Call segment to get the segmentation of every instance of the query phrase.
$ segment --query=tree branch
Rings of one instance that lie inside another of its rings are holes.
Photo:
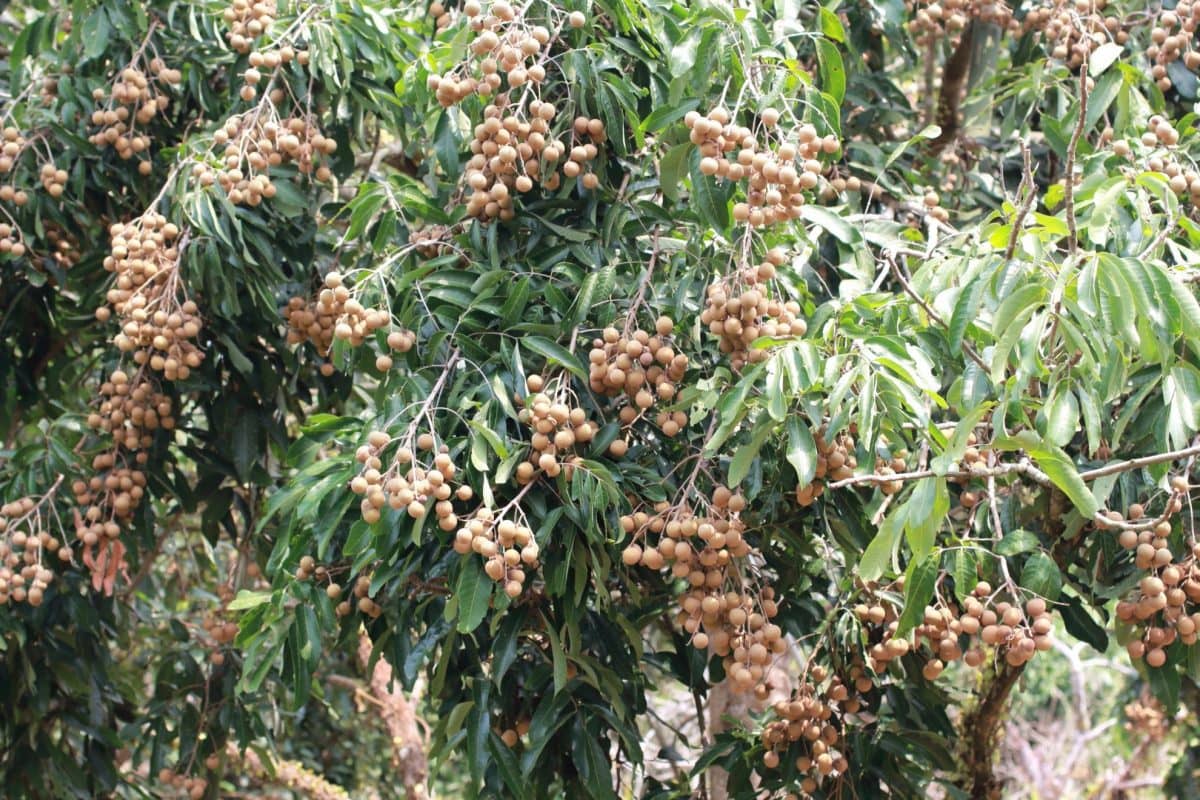
[[[1024,664],[1017,666],[1010,665],[1000,658],[975,708],[963,715],[960,731],[962,738],[961,758],[965,771],[961,786],[973,800],[992,800],[1000,795],[1002,781],[995,775],[994,758],[998,750],[997,741],[1011,692],[1024,669]]]

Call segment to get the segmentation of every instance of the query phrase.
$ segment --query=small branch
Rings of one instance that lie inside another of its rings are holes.
[[[1088,101],[1088,71],[1086,67],[1089,38],[1085,36],[1082,40],[1085,44],[1085,66],[1080,73],[1080,106],[1078,119],[1067,149],[1065,165],[1064,198],[1068,230],[1068,251],[1073,256],[1078,250],[1078,235],[1074,201],[1074,170],[1078,144],[1082,136],[1085,125]]]
[[[907,294],[915,300],[932,320],[943,327],[949,328],[947,323],[915,290],[905,276],[894,258],[888,258],[892,271],[896,278]],[[989,368],[972,346],[964,340],[962,346],[963,352],[986,373],[990,372]]]
[[[1174,461],[1186,458],[1193,458],[1200,455],[1200,444],[1195,444],[1187,448],[1143,457],[1110,463],[1102,467],[1082,472],[1080,476],[1084,481],[1089,481],[1113,474],[1132,470],[1160,463]]]
[[[1028,141],[1021,141],[1021,148],[1023,163],[1023,171],[1022,180],[1018,190],[1019,194],[1023,192],[1023,201],[1013,222],[1004,258],[1006,262],[1013,258],[1024,223],[1026,217],[1030,211],[1037,194],[1034,175],[1032,170],[1031,155]]]

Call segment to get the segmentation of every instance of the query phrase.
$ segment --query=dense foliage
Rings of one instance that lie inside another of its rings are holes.
[[[673,3],[660,0],[380,2],[36,0],[5,5],[0,22],[0,342],[0,777],[6,797],[428,796],[641,798],[996,797],[1019,790],[1007,743],[1069,718],[1078,735],[1060,795],[1112,797],[1144,772],[1170,796],[1195,786],[1200,574],[1190,482],[1200,450],[1200,168],[1196,168],[1200,3],[1085,0],[855,0]],[[1100,736],[1106,757],[1086,763],[1079,752]]]

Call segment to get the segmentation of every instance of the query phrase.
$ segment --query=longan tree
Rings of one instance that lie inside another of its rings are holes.
[[[1191,484],[1200,450],[1200,173],[1195,122],[1200,4],[1091,0],[845,0],[794,2],[243,0],[7,3],[0,18],[0,436],[0,779],[11,798],[224,796],[621,798],[1003,797],[1014,774],[1006,754],[1033,707],[1057,708],[1071,681],[1075,743],[1061,796],[1121,797],[1131,782],[1178,795],[1195,784],[1200,577]],[[1078,761],[1094,739],[1107,748],[1098,764]],[[1114,678],[1083,668],[1084,647]]]

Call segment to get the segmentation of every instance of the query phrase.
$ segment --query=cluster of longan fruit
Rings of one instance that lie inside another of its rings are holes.
[[[79,480],[74,481],[72,488],[76,504],[85,508],[83,515],[83,524],[77,527],[76,537],[88,548],[118,539],[120,532],[120,524],[130,518],[144,496],[147,483],[146,474],[140,470],[124,466],[124,459],[118,467],[117,453],[111,450],[93,456],[92,466],[96,473],[86,482]],[[146,455],[143,450],[138,456]]]
[[[823,494],[826,481],[835,482],[851,477],[857,466],[857,459],[854,454],[855,444],[853,437],[845,432],[837,434],[831,442],[826,439],[827,432],[823,429],[815,432],[813,437],[817,452],[814,479],[806,486],[796,488],[796,500],[799,505],[806,507],[811,505]]]
[[[383,609],[370,595],[371,576],[365,574],[357,577],[352,592],[354,603],[349,599],[341,599],[334,608],[337,616],[344,617],[356,610],[372,619],[377,619],[383,613]],[[326,590],[329,597],[335,600],[342,597],[342,588],[336,584],[330,583]]]
[[[417,452],[432,453],[437,451],[428,465],[422,465],[411,447],[402,445],[395,452],[387,469],[383,471],[382,453],[392,442],[392,438],[386,431],[372,431],[368,437],[368,443],[358,448],[355,458],[364,468],[350,483],[351,490],[364,498],[361,504],[362,518],[369,523],[377,522],[385,505],[396,511],[403,509],[413,519],[422,519],[432,510],[442,531],[452,531],[458,526],[458,518],[453,507],[453,498],[466,502],[473,498],[473,490],[466,484],[454,488],[451,482],[458,472],[445,444],[438,446],[433,433],[423,433],[415,438]]]
[[[581,185],[590,190],[598,185],[598,176],[587,167],[598,155],[598,144],[604,140],[605,132],[602,121],[579,116],[572,125],[572,143],[570,147],[553,137],[550,127],[557,111],[553,104],[536,99],[529,103],[527,115],[520,104],[511,104],[505,93],[485,108],[483,121],[475,127],[470,147],[472,152],[464,173],[468,214],[484,220],[499,219],[503,221],[513,219],[513,193],[527,193],[539,184],[550,192],[558,189],[563,175],[569,178],[580,176]]]
[[[1161,741],[1166,735],[1172,722],[1171,717],[1166,714],[1162,704],[1144,688],[1140,696],[1124,706],[1124,714],[1126,718],[1124,725],[1125,730],[1138,736],[1139,740],[1147,739],[1154,742]]]
[[[22,234],[19,228],[17,228],[7,223],[0,223],[0,253],[8,253],[16,257],[20,257],[24,255],[26,251],[26,247],[21,238]]]
[[[327,274],[314,302],[298,296],[289,299],[285,315],[289,327],[287,338],[289,344],[312,342],[322,356],[330,355],[335,338],[357,347],[378,330],[388,327],[391,323],[390,313],[379,309],[367,309],[353,297],[341,274],[335,271]],[[415,345],[416,337],[414,332],[402,328],[388,332],[387,345],[393,352],[406,353]],[[382,353],[376,360],[376,368],[385,372],[393,367],[392,356]],[[326,363],[321,366],[322,375],[331,375],[334,370],[332,363]]]
[[[238,633],[238,624],[227,617],[227,606],[234,597],[232,585],[226,583],[218,586],[217,592],[220,605],[218,609],[206,613],[201,626],[211,641],[209,660],[214,666],[219,666],[225,663],[225,653],[222,649],[232,644]]]
[[[497,726],[493,728],[494,732],[498,734],[505,745],[510,748],[516,747],[522,737],[527,734],[531,726],[531,718],[527,716],[522,716],[514,721],[509,727]]]
[[[1047,39],[1050,45],[1052,58],[1065,62],[1072,71],[1083,65],[1091,51],[1111,40],[1123,45],[1128,39],[1128,32],[1122,29],[1121,21],[1113,16],[1103,16],[1108,0],[1053,0],[1047,5],[1031,8],[1021,21],[1025,32],[1038,32]]]
[[[927,680],[935,680],[950,662],[961,660],[968,666],[977,667],[985,662],[985,647],[993,647],[1012,667],[1024,664],[1038,652],[1051,649],[1053,625],[1046,601],[1036,597],[1027,601],[1024,606],[996,599],[989,584],[981,581],[962,602],[962,609],[954,610],[947,603],[926,607],[921,623],[914,628],[910,640],[893,636],[899,623],[896,611],[886,600],[857,605],[853,612],[860,622],[883,632],[868,650],[871,668],[878,675],[883,675],[891,661],[919,648],[923,642],[928,643],[932,657],[925,661],[921,672]],[[968,645],[964,652],[960,639],[967,636]]]
[[[688,366],[687,356],[674,350],[668,339],[674,327],[673,321],[664,315],[656,320],[654,334],[638,328],[631,333],[623,333],[614,327],[605,328],[601,336],[595,339],[589,355],[589,385],[598,394],[610,397],[626,396],[631,404],[623,407],[620,412],[622,424],[628,425],[651,409],[660,400],[669,403],[677,395],[677,383],[683,379]],[[671,413],[663,411],[658,414],[657,422],[665,436],[672,437],[687,425],[687,414],[681,411]]]
[[[1151,74],[1159,88],[1164,92],[1169,90],[1173,84],[1167,68],[1169,64],[1182,59],[1187,69],[1194,72],[1200,68],[1200,52],[1193,48],[1193,42],[1200,18],[1200,3],[1183,0],[1172,10],[1164,9],[1158,12],[1155,24],[1150,33],[1151,45],[1147,47],[1146,54],[1154,63]]]
[[[258,93],[258,86],[264,78],[264,71],[273,71],[282,65],[289,64],[294,60],[301,65],[306,65],[309,59],[307,50],[298,50],[286,44],[272,50],[250,52],[248,59],[248,67],[242,74],[243,83],[239,89],[239,97],[246,102],[254,100]],[[286,95],[285,89],[278,86],[270,91],[269,98],[273,104],[280,104]]]
[[[45,591],[54,577],[54,573],[47,565],[47,554],[56,554],[60,561],[69,562],[72,556],[71,548],[63,546],[59,539],[46,530],[42,514],[49,516],[52,512],[48,509],[42,513],[42,507],[53,500],[52,493],[37,499],[27,496],[0,505],[0,604],[12,601],[18,603],[27,602],[34,607],[41,606]]]
[[[769,296],[766,284],[775,277],[777,267],[786,262],[786,256],[780,248],[772,248],[760,265],[739,270],[733,277],[721,280],[709,287],[706,294],[706,305],[700,316],[701,323],[707,326],[710,332],[719,337],[718,345],[721,352],[729,354],[732,368],[739,370],[748,363],[759,363],[768,357],[768,349],[751,347],[760,336],[768,338],[802,336],[807,330],[807,323],[799,316],[801,309],[798,303],[790,300],[782,302]]]
[[[1200,205],[1200,173],[1190,164],[1179,160],[1174,151],[1180,140],[1180,135],[1170,121],[1159,115],[1153,115],[1149,120],[1146,132],[1141,135],[1140,140],[1113,139],[1112,129],[1106,129],[1102,134],[1102,143],[1111,143],[1112,151],[1118,156],[1132,160],[1135,154],[1134,149],[1138,141],[1143,147],[1164,152],[1151,152],[1143,160],[1144,169],[1165,174],[1170,188],[1177,197],[1188,200],[1194,205]]]
[[[233,0],[230,6],[224,10],[223,17],[230,27],[227,38],[231,47],[239,53],[249,53],[253,48],[254,40],[270,30],[277,16],[277,5],[275,0]]]
[[[99,388],[101,402],[95,411],[88,414],[87,421],[90,428],[109,434],[116,445],[132,452],[149,448],[153,442],[154,432],[159,429],[170,430],[175,426],[171,398],[158,391],[151,381],[135,376],[132,382],[124,371],[116,370]]]
[[[795,753],[795,768],[802,776],[798,789],[806,797],[817,791],[820,782],[827,777],[847,772],[850,763],[838,749],[841,738],[839,725],[849,697],[848,689],[834,674],[825,689],[820,688],[828,674],[822,666],[812,666],[807,677],[788,699],[775,702],[771,708],[777,718],[767,723],[762,730],[761,739],[764,750],[762,762],[767,769],[778,769],[783,757]]]
[[[27,141],[16,127],[8,126],[3,129],[3,143],[0,147],[0,174],[8,174],[13,171],[21,154],[27,145]],[[9,197],[3,199],[10,200],[13,198]]]
[[[143,132],[139,134],[139,125],[143,129],[168,108],[170,101],[169,96],[160,90],[160,86],[177,86],[182,79],[181,71],[168,68],[160,58],[150,61],[148,76],[139,66],[131,65],[122,70],[108,91],[98,87],[93,92],[93,99],[105,106],[92,112],[91,123],[99,129],[88,138],[98,148],[112,147],[121,159],[127,160],[148,151],[151,139]],[[139,173],[149,175],[153,164],[144,158],[138,165]]]
[[[831,154],[839,152],[841,145],[835,136],[821,137],[814,126],[805,123],[796,130],[797,144],[786,141],[763,147],[752,129],[731,122],[730,112],[719,106],[704,116],[693,110],[684,117],[690,132],[690,140],[700,148],[699,168],[702,174],[732,181],[747,179],[746,199],[733,205],[734,220],[757,227],[798,218],[805,199],[804,192],[815,189],[825,168],[818,158],[822,153]],[[760,115],[763,127],[770,130],[777,126],[780,116],[778,110],[767,108]],[[725,156],[735,153],[733,160]]]
[[[488,96],[498,92],[505,83],[510,91],[529,84],[538,85],[546,78],[546,69],[542,63],[547,53],[543,51],[551,41],[551,32],[542,25],[530,26],[508,1],[500,0],[492,3],[486,15],[478,0],[467,0],[462,9],[476,35],[469,47],[473,61],[468,61],[445,75],[430,75],[428,85],[442,106],[449,107],[474,94]]]
[[[451,235],[451,230],[449,226],[433,224],[414,231],[410,234],[409,243],[419,254],[428,258],[432,258],[449,253],[453,249],[447,242]]]
[[[575,461],[573,454],[576,446],[591,442],[598,431],[597,425],[589,419],[584,409],[553,398],[543,393],[544,381],[540,375],[532,375],[527,378],[527,387],[531,393],[525,400],[518,414],[519,421],[531,428],[530,452],[526,460],[517,466],[515,476],[518,483],[524,485],[533,481],[540,472],[553,479],[564,471],[569,480]],[[609,447],[609,452],[616,457],[624,455],[625,449]]]
[[[1177,638],[1188,646],[1200,639],[1200,611],[1190,610],[1200,602],[1200,544],[1191,545],[1183,559],[1176,560],[1168,542],[1173,528],[1168,518],[1181,510],[1188,487],[1187,479],[1177,475],[1171,482],[1172,495],[1167,501],[1164,518],[1146,530],[1121,530],[1117,540],[1124,549],[1134,551],[1136,568],[1147,572],[1132,595],[1117,604],[1116,612],[1119,619],[1139,629],[1139,637],[1126,644],[1130,657],[1135,660],[1144,659],[1151,667],[1159,667],[1166,663],[1166,650]],[[1127,508],[1128,520],[1135,523],[1145,520],[1145,509],[1140,503]],[[1111,510],[1107,516],[1114,522],[1122,521],[1123,516]],[[1105,528],[1105,522],[1098,520],[1097,527]]]
[[[455,535],[454,548],[457,553],[463,555],[473,552],[485,559],[484,570],[490,579],[502,585],[507,596],[514,599],[521,594],[527,577],[526,568],[533,569],[538,565],[539,547],[530,528],[497,514],[488,506],[481,506]]]
[[[321,162],[337,150],[336,139],[324,137],[312,116],[292,116],[281,119],[269,118],[258,110],[230,117],[213,135],[214,145],[224,148],[221,168],[215,169],[209,164],[197,163],[191,173],[202,186],[220,185],[232,204],[256,206],[276,195],[277,188],[270,178],[269,168],[293,163],[301,174],[313,176],[317,181],[327,181],[333,176],[330,168]]]
[[[49,246],[51,256],[61,267],[68,268],[74,266],[79,262],[82,256],[77,238],[58,225],[47,221],[44,225],[46,242]],[[11,233],[0,230],[1,235],[7,236]],[[3,243],[0,241],[0,251],[3,251]]]
[[[204,360],[204,353],[194,342],[202,328],[196,304],[190,299],[180,303],[177,297],[179,250],[175,242],[179,229],[159,214],[149,213],[130,223],[116,223],[110,227],[111,251],[104,261],[104,268],[116,274],[114,286],[107,292],[107,300],[120,316],[121,328],[113,342],[121,352],[132,353],[133,361],[140,366],[148,366],[170,380],[185,380]],[[97,320],[106,321],[112,316],[107,306],[96,310]]]
[[[192,800],[202,800],[207,792],[208,784],[207,779],[200,777],[190,777],[165,767],[158,772],[158,780],[161,785],[174,790]]]
[[[906,0],[907,9],[912,16],[907,27],[916,44],[923,48],[936,44],[947,36],[954,42],[969,22],[975,20],[984,24],[993,24],[1005,28],[1013,25],[1012,11],[1004,0]]]

